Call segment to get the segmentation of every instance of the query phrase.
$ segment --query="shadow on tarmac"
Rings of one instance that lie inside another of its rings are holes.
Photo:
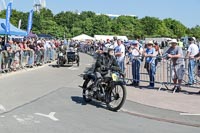
[[[107,109],[106,110],[108,109],[106,108],[104,103],[96,101],[92,101],[88,103],[84,101],[82,97],[76,96],[72,96],[71,98],[73,102],[74,102],[78,104],[84,105],[84,106],[88,104],[96,107],[97,108]]]
[[[56,64],[53,65],[49,65],[49,67],[57,68],[64,67],[72,67],[74,65],[70,64],[60,66]]]

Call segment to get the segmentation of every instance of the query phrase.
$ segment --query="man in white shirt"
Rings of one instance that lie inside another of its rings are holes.
[[[50,57],[51,53],[50,48],[51,48],[50,41],[45,41],[44,47],[45,51],[45,53],[44,57],[45,63],[49,62],[50,61]]]
[[[122,72],[124,72],[125,68],[124,64],[125,56],[125,46],[123,45],[121,40],[119,38],[117,41],[118,46],[115,48],[115,56],[117,60],[117,62]]]
[[[111,43],[109,39],[108,38],[106,44],[105,42],[105,47],[110,47],[111,45]]]
[[[194,76],[194,71],[196,64],[195,56],[199,53],[199,49],[197,45],[195,43],[195,39],[193,38],[188,38],[189,44],[190,44],[189,47],[187,51],[186,58],[190,58],[187,60],[189,60],[188,67],[188,76],[189,80],[187,84],[185,85],[192,85],[196,82]]]
[[[117,37],[113,37],[113,41],[114,49],[118,46],[117,39]]]

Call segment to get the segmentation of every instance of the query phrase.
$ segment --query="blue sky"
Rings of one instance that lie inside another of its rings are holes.
[[[119,14],[129,14],[136,15],[140,18],[144,17],[145,16],[151,16],[161,18],[159,19],[167,18],[171,17],[172,18],[180,21],[185,25],[190,28],[200,24],[200,0],[190,0],[186,2],[186,0],[46,0],[47,8],[51,9],[53,12],[55,14],[62,11],[73,11],[78,10],[79,12],[84,11],[93,11],[97,13]],[[33,6],[34,0],[14,0],[13,7],[14,8],[21,11],[29,11]],[[6,0],[7,3],[10,0]]]

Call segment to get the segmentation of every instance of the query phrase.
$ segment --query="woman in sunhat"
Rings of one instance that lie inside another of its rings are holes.
[[[147,46],[146,51],[144,53],[144,57],[146,57],[146,61],[145,63],[147,71],[149,75],[150,82],[148,88],[150,89],[154,89],[155,85],[155,76],[156,68],[155,63],[156,55],[156,51],[154,47],[153,48],[154,44],[153,41],[149,41],[146,46]]]

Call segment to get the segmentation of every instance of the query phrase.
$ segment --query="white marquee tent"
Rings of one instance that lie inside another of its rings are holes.
[[[97,40],[101,40],[106,41],[107,39],[111,40],[114,38],[112,37],[117,37],[117,39],[120,39],[124,41],[124,40],[127,41],[128,41],[128,40],[127,36],[118,36],[104,35],[96,35],[93,37]]]
[[[94,40],[94,38],[85,34],[82,34],[78,36],[72,38],[72,40],[84,41],[87,40]]]

